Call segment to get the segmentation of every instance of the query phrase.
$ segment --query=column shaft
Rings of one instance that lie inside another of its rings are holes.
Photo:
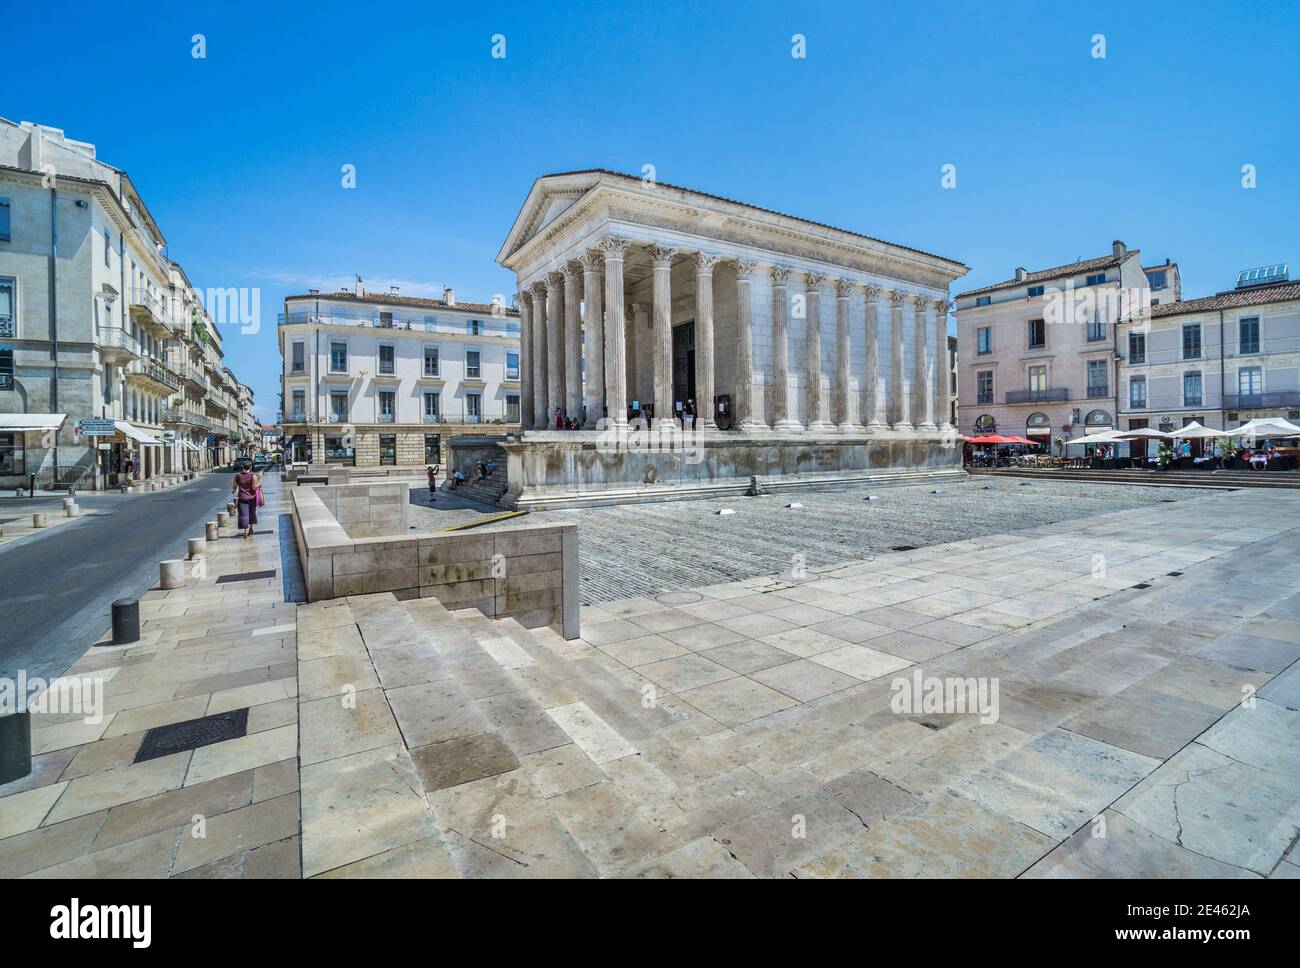
[[[556,408],[563,410],[564,402],[563,359],[564,355],[563,328],[563,275],[559,272],[551,272],[547,277],[546,325],[548,350],[547,359],[547,388],[548,408],[546,414],[547,427],[554,429],[556,424]]]
[[[531,311],[530,298],[526,292],[522,291],[516,295],[515,303],[520,315],[520,353],[519,357],[520,395],[520,422],[521,430],[533,429],[534,421],[533,380],[532,376],[533,344],[531,328]]]
[[[868,284],[864,289],[865,296],[866,362],[864,380],[863,412],[870,431],[877,432],[887,428],[885,403],[886,395],[881,379],[879,361],[879,322],[878,315],[880,287]]]
[[[853,285],[849,280],[838,280],[836,284],[837,331],[836,370],[834,405],[834,422],[843,431],[861,431],[861,423],[853,421],[850,403],[851,350],[850,335],[850,301]]]
[[[892,417],[893,429],[899,431],[910,431],[914,429],[911,423],[904,350],[903,323],[903,303],[906,297],[903,292],[893,291],[889,293],[891,310],[891,391]]]
[[[912,299],[915,333],[915,353],[913,383],[913,416],[918,430],[935,430],[934,418],[933,375],[929,335],[930,326],[927,317],[928,298],[915,295]]]
[[[789,385],[788,381],[789,363],[788,330],[787,322],[788,306],[787,286],[791,269],[775,266],[771,268],[772,288],[772,315],[773,325],[772,408],[775,430],[788,432],[802,429],[801,425],[791,419],[789,413]]]
[[[624,316],[624,286],[623,277],[624,255],[628,242],[618,238],[607,238],[597,245],[604,257],[605,269],[605,335],[604,345],[606,394],[609,416],[619,428],[626,428],[627,391]]]
[[[535,283],[530,288],[532,311],[531,325],[533,333],[533,343],[534,351],[531,369],[533,382],[533,428],[543,430],[548,428],[549,402],[549,371],[548,350],[549,336],[546,318],[546,286],[542,283]]]
[[[821,274],[808,273],[805,282],[805,349],[806,411],[803,422],[810,430],[823,432],[829,428],[823,419],[823,390],[821,382],[821,319],[820,304],[821,284],[824,278]]]
[[[605,380],[603,296],[599,254],[588,252],[580,259],[584,272],[584,319],[586,370],[586,428],[593,430],[605,415]]]
[[[752,300],[752,273],[758,264],[738,259],[736,284],[737,316],[735,385],[732,398],[733,425],[738,429],[746,432],[754,430],[756,426],[753,410]]]
[[[936,318],[936,330],[938,341],[938,348],[935,354],[936,364],[936,396],[938,415],[936,422],[942,431],[951,432],[953,428],[952,416],[951,365],[948,343],[948,332],[947,315],[950,304],[945,300],[934,300],[933,305]]]
[[[566,264],[563,274],[565,281],[565,415],[581,423],[583,398],[581,358],[582,354],[579,285],[581,277],[581,268],[576,262]]]
[[[653,268],[654,381],[654,417],[656,425],[660,420],[670,420],[674,418],[672,376],[671,285],[671,260],[678,250],[655,245],[652,250],[654,259]]]
[[[696,428],[706,430],[716,430],[714,407],[715,383],[713,296],[713,269],[720,257],[699,252],[696,256],[696,296],[695,345],[696,395],[695,400]]]

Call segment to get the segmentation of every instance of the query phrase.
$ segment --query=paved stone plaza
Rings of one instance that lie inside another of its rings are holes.
[[[282,566],[276,526],[264,524],[251,543],[228,537],[214,544],[207,573],[181,589],[147,594],[141,644],[92,648],[73,670],[106,676],[107,716],[93,726],[73,716],[37,717],[34,774],[0,789],[0,876],[296,877],[301,876],[701,876],[1300,877],[1300,565],[1295,558],[1300,494],[1241,490],[1116,510],[1034,528],[812,566],[805,582],[767,576],[585,607],[582,640],[384,593],[303,606],[287,602],[282,575],[218,582],[219,577]],[[996,722],[975,712],[891,710],[892,681],[915,675],[997,682]],[[146,729],[234,708],[249,708],[247,736],[135,763]],[[273,483],[266,521],[282,504]]]
[[[792,569],[798,555],[809,568],[886,553],[899,546],[921,547],[1060,522],[1109,511],[1195,499],[1218,493],[1210,489],[1101,486],[1080,482],[1044,481],[1022,486],[1016,480],[976,478],[938,488],[931,485],[850,488],[708,500],[536,512],[501,523],[503,527],[571,520],[580,523],[581,600],[584,605],[762,576]],[[412,490],[412,523],[422,529],[448,528],[502,513],[498,510],[472,510],[443,491],[436,509],[428,507],[427,489]],[[726,507],[736,514],[718,515]]]

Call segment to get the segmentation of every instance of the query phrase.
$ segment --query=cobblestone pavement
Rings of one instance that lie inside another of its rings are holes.
[[[1025,486],[1014,480],[975,479],[940,487],[916,485],[791,493],[754,498],[743,497],[540,512],[516,519],[514,524],[574,521],[580,527],[581,601],[584,605],[750,578],[791,569],[798,555],[808,569],[883,553],[901,546],[922,547],[968,538],[1030,528],[1116,510],[1172,501],[1191,501],[1220,492],[1209,489],[1167,488],[1044,481]],[[430,510],[425,503],[423,512],[413,509],[411,520],[418,527],[444,527],[474,519],[475,512]],[[723,508],[734,509],[734,515],[717,514]]]

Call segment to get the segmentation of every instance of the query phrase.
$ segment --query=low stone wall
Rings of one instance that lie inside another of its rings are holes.
[[[409,529],[409,482],[404,482],[379,483],[333,484],[315,489],[317,494],[328,511],[343,528],[349,537],[404,536]]]
[[[406,533],[406,483],[302,487],[289,490],[296,538],[310,602],[390,590],[400,597],[434,597],[450,608],[475,607],[490,617],[511,616],[527,627],[550,626],[571,640],[579,636],[577,525],[563,524],[495,530],[487,528],[447,533]],[[348,532],[358,528],[374,530],[387,512],[390,533],[359,536]],[[400,533],[388,493],[400,488],[403,496]],[[331,505],[355,517],[355,524],[346,529],[330,509]],[[363,500],[379,499],[374,511],[361,512],[358,504]]]

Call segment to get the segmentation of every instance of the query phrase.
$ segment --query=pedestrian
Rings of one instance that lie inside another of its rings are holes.
[[[259,502],[261,483],[258,475],[252,472],[248,465],[244,463],[232,481],[232,495],[236,497],[238,509],[238,524],[245,538],[252,537],[253,527],[257,522],[257,507]]]
[[[439,470],[439,466],[435,464],[427,466],[427,477],[431,503],[434,501],[435,494],[437,487],[437,477]]]

